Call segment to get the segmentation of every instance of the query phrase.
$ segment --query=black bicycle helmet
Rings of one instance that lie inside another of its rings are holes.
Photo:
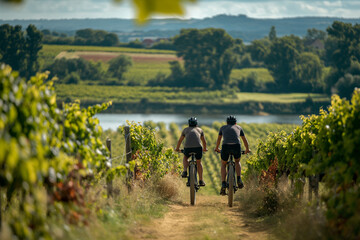
[[[188,123],[190,127],[193,127],[197,126],[198,123],[197,118],[193,117],[191,117],[190,119],[189,117]]]
[[[227,120],[227,124],[233,125],[236,124],[237,120],[235,116],[231,115],[229,116],[228,116],[226,120]]]

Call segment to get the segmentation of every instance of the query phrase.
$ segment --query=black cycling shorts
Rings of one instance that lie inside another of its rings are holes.
[[[225,161],[228,161],[230,153],[231,154],[233,154],[234,158],[235,159],[239,159],[241,156],[241,145],[239,144],[225,144],[223,145],[222,146],[221,155],[221,159]]]
[[[186,157],[190,157],[190,153],[194,152],[195,154],[195,158],[198,160],[202,158],[203,150],[202,152],[202,147],[198,147],[194,148],[184,148],[184,154]]]

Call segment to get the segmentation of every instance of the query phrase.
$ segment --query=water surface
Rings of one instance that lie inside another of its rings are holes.
[[[187,120],[192,116],[184,114],[109,114],[104,113],[96,115],[100,122],[101,127],[105,130],[110,129],[115,130],[121,125],[126,125],[126,120],[138,122],[142,122],[151,120],[156,123],[160,122],[164,122],[167,126],[173,122],[181,126],[182,125],[187,124]],[[280,123],[301,124],[301,120],[298,115],[268,115],[264,116],[252,115],[235,115],[239,123],[243,122],[248,123]],[[225,122],[227,116],[219,114],[220,115],[196,115],[198,120],[199,126],[204,125],[211,125],[214,121]]]

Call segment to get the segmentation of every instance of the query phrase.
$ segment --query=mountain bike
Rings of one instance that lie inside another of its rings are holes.
[[[237,185],[237,183],[235,175],[235,165],[233,153],[230,153],[229,155],[229,159],[227,162],[226,166],[227,170],[226,183],[226,195],[228,195],[228,206],[232,208],[233,204],[234,195],[238,188]],[[241,154],[245,154],[245,151],[241,151]]]
[[[190,182],[190,201],[191,205],[195,205],[196,199],[196,193],[200,188],[197,178],[197,165],[195,157],[196,153],[194,152],[190,152],[192,153],[189,153],[191,157],[188,159],[191,159],[187,161],[189,161],[188,173],[189,171],[188,179],[189,184]],[[184,151],[182,148],[181,152],[184,153]]]

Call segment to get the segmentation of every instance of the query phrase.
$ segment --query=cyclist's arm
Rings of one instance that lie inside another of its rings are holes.
[[[246,137],[244,136],[240,136],[244,144],[245,148],[246,148],[245,153],[246,154],[250,152],[251,152],[249,148],[249,145]]]
[[[184,135],[181,135],[178,141],[175,151],[180,151],[180,146],[185,137]]]
[[[223,135],[218,135],[218,138],[216,144],[215,151],[220,151],[219,146],[221,142],[222,136]]]
[[[200,138],[202,142],[203,150],[204,152],[207,151],[207,145],[206,140],[203,134]]]

